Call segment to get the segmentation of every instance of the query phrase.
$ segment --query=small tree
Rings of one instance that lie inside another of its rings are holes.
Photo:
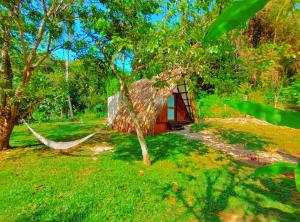
[[[125,108],[135,125],[136,132],[141,148],[144,162],[147,166],[151,164],[150,158],[140,122],[134,110],[132,102],[129,93],[128,85],[135,75],[133,74],[128,75],[125,71],[125,61],[127,56],[134,56],[135,52],[135,46],[145,31],[151,27],[151,23],[147,20],[147,16],[153,13],[157,6],[156,1],[152,0],[147,2],[140,0],[127,1],[117,0],[111,0],[107,1],[99,1],[97,5],[96,2],[80,12],[81,20],[84,24],[86,33],[92,39],[90,48],[94,48],[92,52],[103,58],[110,65],[111,69],[119,81],[120,85],[120,101]]]

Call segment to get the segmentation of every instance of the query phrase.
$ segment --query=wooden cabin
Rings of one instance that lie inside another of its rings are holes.
[[[188,88],[185,78],[186,70],[180,67],[179,67],[166,71],[157,76],[156,76],[151,79],[142,79],[132,83],[129,88],[129,94],[132,101],[135,112],[140,121],[144,134],[149,135],[166,132],[175,129],[179,129],[181,125],[193,122],[195,114],[195,107],[193,97],[189,95],[187,88]],[[118,93],[108,98],[108,123],[115,129],[124,133],[135,133],[135,127],[133,122],[123,106],[119,101],[119,95]],[[165,82],[164,87],[157,87],[156,82]]]
[[[173,91],[171,95],[167,98],[167,102],[165,104],[156,121],[154,129],[154,134],[165,132],[169,130],[176,129],[180,128],[180,125],[193,122],[194,118],[193,119],[192,102],[190,96],[187,90],[187,86],[186,81],[182,80],[180,84],[179,82],[176,87]]]

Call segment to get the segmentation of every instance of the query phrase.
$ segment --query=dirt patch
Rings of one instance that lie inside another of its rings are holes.
[[[94,157],[103,152],[109,152],[114,151],[114,147],[112,147],[112,145],[106,142],[101,142],[103,143],[100,143],[93,145],[94,146],[89,149],[93,151],[93,152],[92,156]]]

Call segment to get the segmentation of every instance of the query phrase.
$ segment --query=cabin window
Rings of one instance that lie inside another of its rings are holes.
[[[167,102],[168,104],[168,120],[175,120],[175,107],[174,96],[170,96],[170,98],[169,96]]]

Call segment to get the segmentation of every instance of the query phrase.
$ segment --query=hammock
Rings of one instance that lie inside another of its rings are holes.
[[[93,133],[83,138],[77,140],[66,142],[58,142],[49,140],[43,137],[36,132],[27,124],[25,120],[23,120],[24,123],[31,133],[42,143],[48,147],[52,148],[53,149],[59,150],[68,149],[78,145],[82,143],[90,138],[96,134],[97,133]]]

